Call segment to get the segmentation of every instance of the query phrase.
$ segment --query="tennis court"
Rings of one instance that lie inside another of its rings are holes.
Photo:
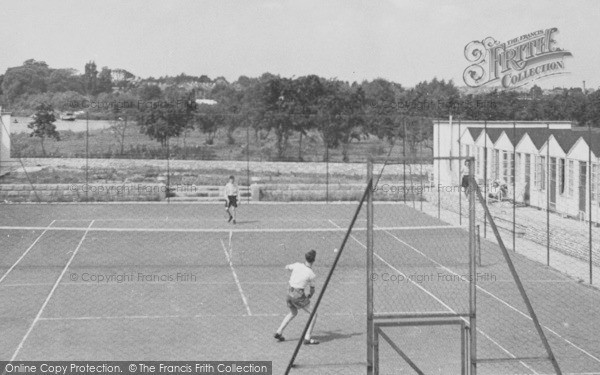
[[[278,344],[272,336],[287,311],[284,299],[289,275],[283,265],[303,260],[303,254],[312,247],[318,251],[315,271],[321,283],[331,266],[357,204],[265,204],[241,205],[237,225],[228,225],[220,204],[99,204],[3,205],[0,220],[1,251],[0,268],[0,360],[273,360],[273,374],[283,373],[308,317],[301,312],[285,332],[286,341]],[[458,277],[468,272],[468,235],[462,228],[452,227],[403,204],[375,204],[375,251],[376,255],[375,310],[411,313],[464,311],[468,302],[468,283]],[[322,302],[314,335],[322,344],[301,349],[293,373],[330,374],[364,374],[366,362],[366,299],[365,212],[361,212]],[[600,374],[600,293],[519,255],[512,257],[564,374]],[[495,244],[483,240],[480,271],[496,277],[478,279],[478,356],[502,357],[544,354],[526,311]],[[394,328],[385,332],[429,373],[449,374],[460,373],[460,337],[455,327]],[[534,361],[482,365],[479,374],[552,374],[550,363]],[[409,367],[382,342],[380,374],[412,373]]]

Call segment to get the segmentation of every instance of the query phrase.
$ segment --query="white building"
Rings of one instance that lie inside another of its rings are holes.
[[[509,190],[504,199],[513,199],[513,193],[516,202],[554,211],[587,220],[591,201],[593,221],[600,221],[600,131],[574,128],[570,122],[511,122],[453,121],[435,121],[434,126],[434,157],[475,156],[475,169],[476,179],[481,186],[491,191],[494,184],[505,184]],[[433,169],[435,185],[448,186],[459,186],[462,175],[459,161],[435,160]]]
[[[10,137],[11,114],[7,112],[3,112],[0,106],[0,177],[8,172],[13,163],[10,157],[10,146],[11,148]]]

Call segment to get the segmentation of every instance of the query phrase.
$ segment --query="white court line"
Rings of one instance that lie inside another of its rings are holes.
[[[260,313],[251,315],[229,314],[207,314],[185,315],[138,315],[106,316],[91,316],[69,317],[50,317],[40,318],[40,321],[79,321],[102,320],[117,320],[121,319],[125,320],[130,319],[134,320],[157,319],[186,319],[209,318],[218,318],[222,317],[229,318],[243,318],[250,317],[254,318],[267,317],[282,317],[287,314],[282,313]],[[345,316],[349,317],[358,316],[366,316],[366,314],[336,313],[324,313],[318,315],[325,317],[341,317]]]
[[[526,283],[573,283],[573,281],[571,280],[556,280],[540,279],[542,280],[536,279],[521,279],[521,282]],[[497,280],[489,281],[494,283],[501,282],[514,283],[514,282],[513,278],[509,280]]]
[[[156,282],[99,282],[101,283],[93,282],[66,282],[62,284],[63,287],[88,286],[114,286],[149,285],[172,285],[176,284],[181,285],[234,285],[236,282],[221,282],[201,281],[191,282],[193,281],[174,283],[176,282],[158,281]],[[14,288],[23,287],[50,286],[54,283],[19,283],[17,284],[6,284],[0,285],[0,289],[5,288],[16,287]],[[255,285],[287,285],[287,282],[251,281],[240,281],[240,284]],[[337,284],[344,285],[363,285],[365,282],[353,281],[342,281],[338,282],[332,282],[333,285]]]
[[[430,296],[439,303],[451,312],[455,314],[459,314],[457,312],[439,298],[416,282],[407,276],[384,259],[376,253],[374,251],[374,255],[381,261],[393,270],[404,277],[407,280]],[[503,351],[514,359],[516,356],[494,340],[488,335],[477,327],[477,331],[497,346]],[[535,374],[539,375],[539,373],[522,361],[519,361],[519,363],[529,370]],[[366,249],[366,246],[353,235],[351,233],[350,237],[360,245]],[[468,323],[468,321],[464,316],[459,318]],[[331,220],[328,220],[335,226],[339,227],[336,223]]]
[[[244,293],[237,275],[233,266],[233,264],[224,243],[222,239],[220,239],[223,249],[231,270],[236,284],[239,291],[247,312],[249,316],[253,316],[251,311],[246,297]]]
[[[109,202],[85,202],[86,205],[109,205],[120,205],[122,206],[127,205],[136,206],[141,205],[154,206],[171,205],[169,206],[186,205],[197,205],[201,206],[208,205],[215,205],[222,206],[222,201],[201,201],[197,202],[193,201],[185,201],[181,202],[173,201],[147,201],[131,202],[111,201]],[[264,201],[251,201],[244,204],[247,205],[259,205],[279,205],[283,206],[294,205],[304,205],[308,206],[315,205],[345,205],[355,207],[357,202],[353,201],[294,201],[288,202]],[[81,205],[81,202],[43,202],[44,205],[49,207],[56,206],[74,206]],[[373,205],[384,205],[388,206],[393,205],[406,205],[402,202],[388,201],[374,201]],[[39,202],[20,202],[19,206],[35,205],[39,205]]]
[[[468,283],[468,281],[462,276],[453,271],[452,270],[431,258],[414,247],[390,233],[387,230],[386,233],[400,242],[418,253],[427,259],[436,264],[440,267],[449,272],[457,276],[463,281]],[[488,295],[524,317],[532,321],[531,317],[494,294],[479,285],[476,285],[477,289]],[[600,363],[600,359],[562,336],[552,329],[544,325],[541,326],[559,338],[563,340],[581,352],[585,354],[596,361],[596,362]]]
[[[69,266],[78,252],[86,237],[88,232],[86,231],[79,242],[79,243],[68,261],[62,271],[45,300],[43,304],[29,328],[17,348],[10,360],[10,361],[14,361],[37,322],[39,321],[44,310],[54,293],[67,270]],[[89,229],[93,225],[94,221],[92,221],[88,227]]]
[[[298,219],[276,218],[271,219],[269,218],[260,219],[261,222],[268,222],[272,221],[281,222],[319,222],[328,221],[325,219]],[[224,219],[185,219],[169,218],[168,217],[163,221],[176,222],[191,222],[195,223],[202,222],[224,222]],[[97,222],[120,222],[118,221],[130,222],[128,221],[134,222],[138,221],[143,222],[149,222],[149,220],[142,218],[125,218],[113,219],[105,218],[103,219],[94,219]],[[93,219],[57,219],[56,219],[57,222],[70,222],[89,221]],[[158,218],[151,221],[152,222],[160,222],[164,220]],[[366,221],[366,219],[357,219],[357,223],[359,221]]]
[[[93,228],[75,227],[56,227],[50,228],[54,231],[65,231],[120,232],[155,232],[212,233],[227,233],[231,232],[250,233],[274,233],[297,232],[344,232],[347,230],[338,226],[337,228],[240,228],[236,229],[216,228],[135,228],[111,228],[97,227]],[[390,230],[395,231],[421,230],[462,229],[466,227],[442,225],[444,226],[425,226],[403,227],[378,227],[377,230],[382,231],[386,231]],[[0,226],[0,230],[43,230],[47,227],[9,226]],[[365,231],[367,227],[356,227],[352,231]]]
[[[55,221],[54,219],[44,230],[35,240],[18,259],[4,274],[0,279],[0,284],[8,275],[21,261],[29,252],[36,244],[46,232],[53,224]]]

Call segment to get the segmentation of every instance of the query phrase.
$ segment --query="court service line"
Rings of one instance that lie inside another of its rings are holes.
[[[26,250],[17,260],[4,274],[0,279],[0,284],[8,275],[21,261],[29,252],[36,244],[41,238],[50,228],[56,220],[53,220],[43,231],[35,240]]]
[[[246,297],[244,293],[240,282],[232,262],[226,247],[222,239],[220,239],[223,249],[231,270],[236,284],[239,291],[244,304],[248,315],[252,317],[252,313],[251,311]]]
[[[394,271],[401,275],[407,280],[430,296],[439,303],[452,313],[457,314],[457,312],[435,295],[419,284],[407,276],[388,262],[378,254],[374,252],[373,254],[381,261]],[[479,328],[476,330],[497,346],[503,351],[507,354],[513,358],[518,358],[514,354],[497,342]],[[520,364],[537,375],[540,374],[531,367],[522,361],[519,361]],[[353,235],[351,233],[350,237],[365,249],[368,248],[364,244]],[[331,220],[329,220],[332,224],[336,226],[342,228]],[[468,323],[468,321],[465,317],[461,317],[462,320]]]
[[[396,236],[387,231],[385,231],[388,235],[410,248],[424,257],[433,263],[437,264],[438,266],[460,278],[463,281],[469,283],[464,277],[453,271],[449,268],[443,265],[417,249],[411,245],[400,239]],[[476,285],[477,289],[488,295],[499,302],[526,318],[532,321],[531,317],[509,303],[479,285]],[[600,359],[562,336],[554,330],[545,325],[541,326],[576,349],[585,354],[596,361],[596,362],[600,363]]]
[[[30,326],[17,348],[10,360],[10,361],[14,361],[22,348],[28,337],[31,333],[36,324],[40,319],[43,312],[53,295],[69,266],[78,252],[86,237],[88,232],[86,231],[83,235],[76,248],[73,252],[71,256],[57,279],[39,311]],[[88,227],[88,229],[92,227],[94,221],[92,220]]]
[[[114,281],[110,282],[97,282],[66,282],[61,285],[64,287],[69,287],[84,286],[88,287],[97,286],[111,286],[116,285],[116,286],[147,285],[170,285],[177,284],[174,282],[163,281],[149,282],[118,282]],[[234,285],[235,281],[232,282],[193,281],[183,282],[177,283],[179,285],[187,285],[191,286],[196,285]],[[50,286],[54,283],[18,283],[16,284],[6,284],[0,285],[0,289],[5,288],[34,287],[39,286]],[[287,285],[287,282],[265,281],[240,281],[241,284],[254,285]],[[339,281],[332,284],[349,285],[364,285],[364,282],[356,281]]]

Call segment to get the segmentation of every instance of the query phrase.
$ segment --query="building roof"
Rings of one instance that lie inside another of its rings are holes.
[[[538,150],[541,149],[548,139],[551,133],[552,132],[545,129],[535,129],[537,130],[528,132],[528,134],[535,146]],[[557,138],[558,143],[560,144],[560,138]]]
[[[600,128],[591,128],[591,133],[587,127],[573,127],[573,133],[578,134],[577,139],[579,136],[583,137],[586,142],[589,146],[596,157],[600,157]]]
[[[552,135],[565,153],[568,153],[575,144],[579,138],[583,138],[597,157],[600,157],[600,129],[595,128],[590,132],[587,127],[574,127],[571,129],[558,129],[520,128],[506,127],[504,128],[493,128],[487,129],[487,133],[492,142],[496,143],[502,133],[505,132],[512,144],[516,146],[521,140],[525,134],[528,134],[535,147],[539,150],[544,146],[550,136]],[[484,129],[479,127],[477,128],[469,127],[468,129],[473,139],[477,139]]]
[[[481,128],[467,127],[468,130],[474,140],[477,140],[479,136],[483,130],[483,128]]]
[[[490,128],[492,129],[487,129],[487,133],[492,143],[496,143],[496,142],[500,136],[507,128]]]

